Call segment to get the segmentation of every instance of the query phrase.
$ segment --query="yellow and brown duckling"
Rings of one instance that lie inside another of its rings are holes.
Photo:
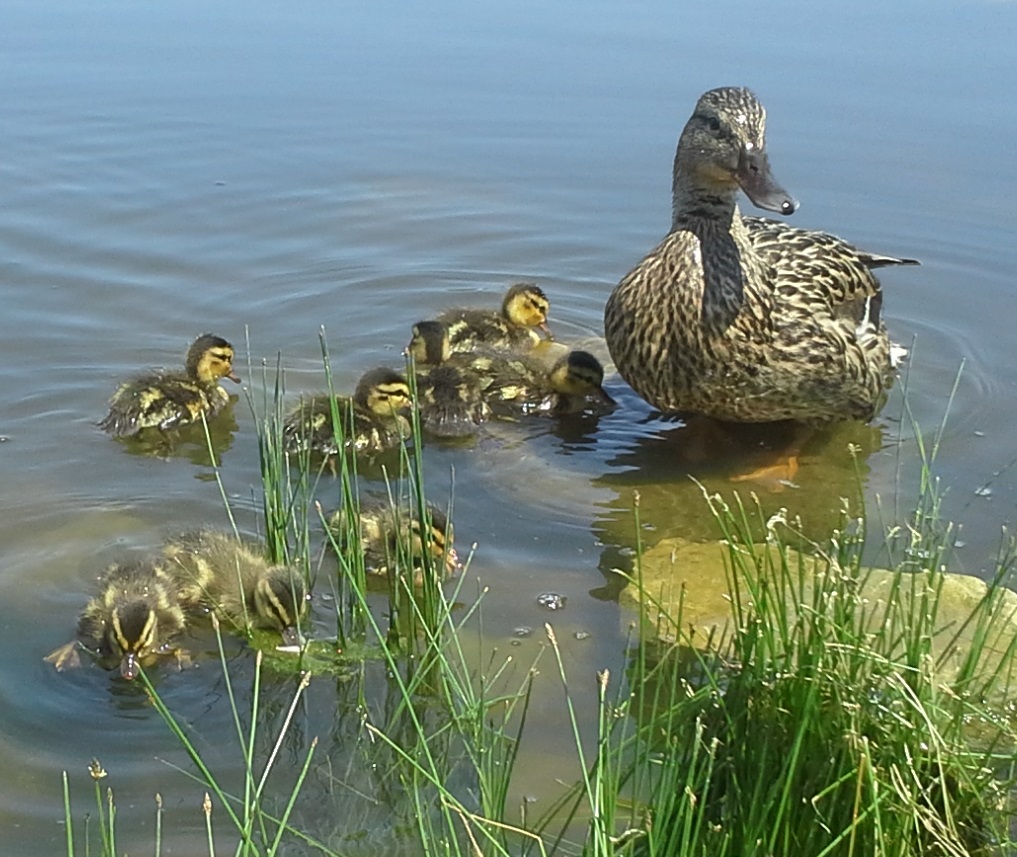
[[[391,369],[381,367],[369,371],[362,376],[352,397],[334,396],[319,394],[303,399],[285,418],[283,432],[285,447],[290,453],[309,449],[324,456],[338,453],[337,433],[344,449],[367,454],[376,454],[401,445],[411,434],[411,427],[403,413],[412,407],[411,391],[404,376]],[[338,433],[333,424],[333,412],[339,417]]]
[[[741,188],[756,207],[790,216],[798,205],[771,176],[765,145],[765,110],[748,89],[727,86],[702,94],[678,141],[672,180],[672,225],[666,237],[616,286],[605,307],[605,338],[618,371],[641,397],[663,411],[697,413],[730,422],[870,420],[882,406],[902,350],[891,344],[881,315],[882,291],[872,269],[915,262],[867,253],[830,234],[793,228],[775,220],[742,216],[736,201]]]
[[[452,352],[466,352],[481,347],[527,351],[542,340],[540,330],[547,338],[551,337],[547,322],[550,304],[546,294],[533,283],[524,282],[512,285],[505,294],[500,311],[463,308],[448,310],[439,315],[438,319],[447,325]]]
[[[504,365],[490,366],[491,382],[486,389],[485,396],[494,414],[502,416],[521,414],[543,414],[555,416],[584,413],[603,415],[613,410],[617,404],[603,388],[604,373],[603,366],[595,356],[584,350],[571,350],[561,356],[549,369],[539,363],[521,358]],[[477,371],[483,372],[487,358],[479,354],[475,361]]]
[[[364,502],[359,509],[359,547],[363,551],[365,572],[372,578],[386,579],[412,569],[412,584],[422,586],[424,557],[429,557],[435,571],[444,579],[456,573],[461,566],[452,542],[452,534],[446,513],[428,503],[425,517],[426,523],[422,526],[418,513],[406,504],[396,505],[389,501]],[[348,550],[353,523],[345,508],[332,513],[327,519],[328,529],[342,552]]]
[[[239,384],[240,379],[233,371],[234,349],[227,340],[207,332],[196,339],[188,349],[184,371],[154,371],[140,375],[121,384],[110,399],[108,413],[98,426],[114,437],[128,437],[148,428],[168,430],[213,417],[230,402],[229,394],[218,384],[220,379],[227,378]]]
[[[418,403],[421,427],[425,432],[440,438],[466,438],[474,436],[490,414],[490,410],[482,395],[478,380],[467,372],[450,365],[435,366],[428,373],[419,375],[417,381]]]
[[[447,327],[443,322],[431,320],[418,322],[413,328],[412,337],[404,353],[413,358],[416,374],[418,405],[421,427],[428,433],[440,438],[465,438],[475,434],[491,413],[483,397],[483,379],[469,370],[467,354],[452,355]]]
[[[60,671],[80,665],[79,647],[89,651],[105,662],[116,662],[123,677],[131,681],[138,676],[139,666],[150,662],[159,656],[173,654],[182,665],[187,659],[185,653],[172,647],[173,639],[185,630],[187,621],[181,597],[173,579],[158,562],[135,561],[111,565],[99,580],[99,594],[89,600],[79,617],[76,639],[53,651],[45,659]]]
[[[285,645],[295,645],[299,640],[298,624],[307,611],[308,596],[306,582],[294,568],[269,563],[258,549],[228,533],[212,530],[197,530],[169,538],[162,549],[167,571],[175,580],[183,602],[187,605],[215,611],[217,616],[239,631],[251,628],[280,631]]]

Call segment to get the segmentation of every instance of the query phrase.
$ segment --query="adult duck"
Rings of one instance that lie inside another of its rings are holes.
[[[799,229],[772,220],[742,216],[735,201],[740,187],[756,207],[790,216],[798,205],[771,176],[765,148],[765,110],[753,94],[745,88],[725,87],[702,94],[680,137],[674,163],[671,231],[616,287],[604,308],[607,345],[620,374],[647,402],[664,411],[698,413],[722,420],[745,423],[791,420],[814,424],[874,417],[884,402],[902,349],[891,344],[881,317],[882,293],[872,268],[917,262],[866,253],[830,234]]]

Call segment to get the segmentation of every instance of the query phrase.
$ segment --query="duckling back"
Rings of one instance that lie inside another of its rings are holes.
[[[421,426],[425,432],[440,438],[465,438],[474,436],[491,412],[483,397],[480,379],[468,371],[449,364],[431,367],[417,376],[418,402]]]
[[[231,534],[212,530],[199,530],[181,534],[168,540],[163,547],[168,572],[172,574],[185,603],[192,607],[211,609],[239,630],[249,626],[283,632],[285,638],[295,637],[295,629],[307,608],[307,588],[303,578],[295,569],[270,564],[259,549],[238,539]]]

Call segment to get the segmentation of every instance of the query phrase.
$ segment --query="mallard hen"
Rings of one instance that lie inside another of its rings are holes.
[[[239,384],[240,379],[233,370],[234,349],[228,341],[209,332],[197,338],[188,349],[184,371],[155,371],[142,374],[121,384],[110,399],[108,413],[98,426],[114,437],[132,436],[148,428],[167,430],[200,421],[203,415],[208,420],[230,403],[229,395],[219,384],[220,379],[227,378]]]
[[[890,343],[882,317],[882,293],[872,268],[916,262],[863,252],[833,235],[794,228],[772,220],[742,216],[735,201],[739,187],[760,208],[790,216],[798,205],[771,177],[765,146],[765,110],[748,89],[729,87],[709,91],[700,98],[678,141],[673,174],[672,231],[616,286],[605,307],[605,330],[609,350],[621,376],[649,403],[664,411],[693,412],[736,423],[793,420],[812,423],[873,418],[884,402],[901,350]]]

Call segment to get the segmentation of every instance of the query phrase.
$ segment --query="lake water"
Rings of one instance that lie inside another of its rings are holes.
[[[228,523],[207,458],[197,446],[164,458],[134,454],[94,428],[118,379],[146,365],[178,365],[192,337],[209,329],[229,339],[254,362],[282,360],[291,393],[322,387],[318,329],[326,326],[337,387],[349,390],[365,368],[399,364],[411,323],[460,303],[494,306],[509,282],[532,278],[549,293],[557,338],[583,343],[603,357],[601,309],[613,286],[667,231],[674,141],[700,92],[718,85],[747,85],[770,112],[768,142],[774,175],[802,204],[794,224],[835,232],[869,250],[921,258],[923,267],[885,271],[885,314],[893,337],[913,348],[906,376],[872,426],[839,426],[807,446],[795,488],[761,496],[767,508],[786,506],[817,533],[835,521],[840,497],[859,493],[848,443],[860,447],[861,493],[888,523],[899,521],[916,493],[918,454],[906,409],[929,432],[941,424],[958,370],[962,370],[938,454],[947,516],[964,525],[953,569],[984,574],[1017,502],[1013,292],[1017,258],[1013,219],[1017,4],[1002,2],[615,4],[600,2],[394,5],[230,3],[8,2],[0,14],[0,436],[0,636],[0,839],[5,854],[50,855],[63,848],[60,771],[68,769],[78,818],[90,808],[89,759],[102,759],[120,804],[121,851],[150,851],[154,792],[164,794],[174,853],[200,853],[202,790],[166,764],[189,765],[140,691],[95,668],[57,675],[41,656],[68,639],[95,575],[121,551],[153,549],[167,530]],[[641,491],[648,537],[717,538],[691,474],[726,492],[737,462],[688,463],[682,425],[660,419],[613,375],[607,385],[622,407],[597,423],[498,425],[473,449],[427,449],[431,495],[445,493],[454,467],[458,544],[478,543],[466,591],[485,586],[484,643],[529,665],[551,620],[563,644],[577,704],[592,719],[595,670],[624,671],[628,618],[612,597],[606,571],[623,561],[632,542],[631,493]],[[540,810],[575,771],[560,687],[545,659],[513,799],[532,798]],[[228,778],[239,763],[219,670],[209,658],[196,669],[157,675],[166,701]],[[343,834],[322,770],[358,721],[342,687],[316,681],[299,718],[302,739],[326,733],[304,821]],[[257,448],[252,417],[242,399],[218,427],[224,484],[243,529],[257,530]],[[535,603],[545,590],[568,596],[566,609],[552,615]],[[240,688],[250,671],[250,653],[235,651]],[[293,688],[282,682],[269,701],[282,706]],[[361,853],[391,848],[383,831]],[[385,831],[384,810],[360,825]]]

